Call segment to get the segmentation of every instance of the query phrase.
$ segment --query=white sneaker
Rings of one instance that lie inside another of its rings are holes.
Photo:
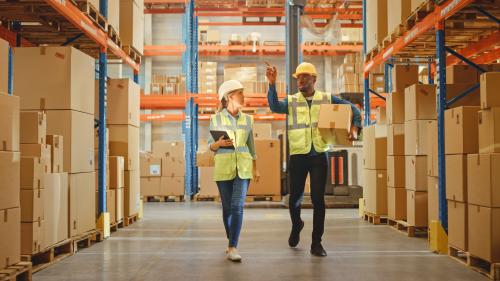
[[[242,258],[238,253],[237,249],[233,248],[227,252],[227,256],[226,256],[228,260],[235,262],[241,262]]]

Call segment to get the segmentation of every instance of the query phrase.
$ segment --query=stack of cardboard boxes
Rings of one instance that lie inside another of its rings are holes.
[[[94,86],[95,64],[94,59],[71,47],[32,47],[14,49],[14,82],[15,94],[21,97],[21,109],[27,111],[44,111],[46,115],[46,134],[51,135],[57,135],[62,136],[63,167],[62,172],[68,173],[69,191],[69,227],[71,236],[95,229],[94,210],[95,197],[94,152]],[[40,68],[46,68],[44,72],[39,72]],[[33,142],[42,145],[47,143],[43,142]],[[38,127],[34,127],[26,130],[36,130]],[[26,83],[27,79],[33,83]]]
[[[19,144],[20,140],[19,127],[20,102],[18,96],[9,96],[2,92],[7,88],[7,72],[0,73],[0,179],[1,177],[0,186],[0,224],[0,250],[0,269],[3,269],[20,261],[21,230],[20,189],[20,148]],[[7,57],[8,44],[4,41],[0,40],[0,60]],[[1,60],[0,67],[4,68]]]
[[[387,0],[373,0],[366,2],[366,10],[371,12],[366,13],[366,28],[367,26],[366,35],[366,47],[369,52],[379,44],[383,42],[384,38],[387,36],[388,28],[387,23],[388,14],[387,16],[388,8],[387,10],[388,5]]]
[[[199,175],[199,190],[198,197],[208,197],[215,198],[219,196],[218,188],[213,178],[214,167],[215,163],[214,156],[214,152],[209,149],[208,141],[200,139],[196,159],[196,166],[198,167]]]
[[[363,60],[360,54],[356,53],[357,54],[349,54],[345,56],[343,64],[337,69],[337,93],[356,93],[363,92],[364,84],[362,77],[363,73]]]
[[[231,80],[237,80],[241,82],[244,87],[245,93],[249,93],[251,94],[255,93],[255,86],[254,82],[257,81],[257,66],[254,64],[224,64],[224,81]]]
[[[217,94],[217,62],[199,62],[199,82],[198,80],[199,88],[199,92],[207,94]]]
[[[265,94],[267,95],[268,90],[269,86],[269,82],[267,81],[260,81],[258,82],[254,82],[254,88],[256,92],[256,93]],[[276,90],[278,94],[282,94],[286,93],[286,86],[285,82],[281,81],[276,81]]]
[[[181,75],[175,76],[171,76],[155,74],[152,78],[151,89],[150,94],[155,95],[182,95],[186,93],[185,82],[186,84],[185,76]]]
[[[144,0],[120,0],[119,7],[119,15],[120,37],[121,41],[124,46],[128,46],[133,47],[141,56],[144,51]]]
[[[108,7],[107,12],[108,10],[107,19],[108,23],[111,25],[116,32],[119,32],[120,18],[120,0],[108,0],[107,3]],[[98,11],[99,9],[100,0],[89,0],[90,4],[91,3]]]
[[[155,195],[172,196],[183,196],[184,194],[185,167],[184,142],[175,142],[155,141],[153,144],[153,148],[152,155],[157,158],[161,158],[161,168],[160,189],[160,193]]]
[[[258,124],[255,128],[255,123],[254,125],[255,151],[257,156],[256,163],[257,171],[260,175],[259,179],[251,182],[248,192],[248,195],[253,196],[277,196],[281,195],[281,163],[280,158],[281,150],[280,141],[276,138],[272,138],[271,133],[271,124]]]
[[[110,223],[118,222],[122,221],[124,217],[124,212],[125,182],[125,162],[123,156],[110,156],[108,159],[110,170],[109,174],[110,178],[109,183],[110,181],[109,187],[107,195],[107,208],[110,215]]]
[[[148,153],[142,152],[141,151],[140,158],[141,196],[155,196],[162,195],[160,188],[161,184],[160,184],[162,172],[162,166],[161,157],[155,157]]]

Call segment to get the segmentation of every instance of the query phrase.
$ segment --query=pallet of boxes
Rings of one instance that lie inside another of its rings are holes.
[[[14,49],[14,78],[15,95],[20,96],[21,112],[20,128],[21,132],[21,195],[23,207],[21,235],[22,239],[21,250],[26,259],[35,259],[40,266],[51,263],[60,258],[59,254],[70,254],[78,249],[79,242],[84,241],[85,247],[100,239],[94,215],[94,192],[95,188],[94,175],[94,141],[93,137],[94,123],[94,88],[93,83],[95,70],[94,59],[79,51],[70,47],[30,47]],[[33,83],[26,83],[27,79]],[[46,69],[47,64],[52,66]]]
[[[0,280],[6,279],[23,280],[31,280],[31,263],[27,262],[21,262],[21,218],[20,185],[20,165],[21,161],[20,150],[20,100],[18,96],[7,95],[7,73],[8,43],[0,39],[0,178],[2,179],[0,183],[0,191],[2,195],[0,197],[0,250]]]
[[[153,197],[158,196],[162,196],[160,191],[162,170],[161,169],[162,165],[162,161],[161,157],[154,157],[151,153],[145,152],[140,152],[140,174],[141,190],[140,188],[141,195],[146,202]]]
[[[199,193],[195,197],[197,201],[220,201],[220,197],[217,185],[213,178],[214,166],[215,165],[214,154],[209,148],[207,141],[201,141],[200,140],[196,157],[196,166],[198,167],[199,175]]]

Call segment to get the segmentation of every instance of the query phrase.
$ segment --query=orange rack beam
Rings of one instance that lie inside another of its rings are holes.
[[[483,57],[483,59],[479,59],[481,53],[491,50],[492,46],[495,46],[495,44],[499,44],[500,40],[500,30],[497,30],[488,36],[482,39],[477,42],[471,44],[467,47],[461,50],[458,50],[458,53],[467,58],[472,58],[473,62],[475,60],[475,56],[478,56],[478,60],[482,63],[488,63],[495,60],[499,58],[497,55],[495,58],[495,50],[488,52],[490,57]],[[447,65],[453,65],[461,62],[461,60],[453,55],[449,55],[447,58]]]
[[[180,122],[185,120],[185,114],[142,114],[140,118],[141,122]],[[269,114],[251,114],[254,118],[255,121],[269,121],[286,120],[286,116],[283,114],[279,114],[271,113]],[[211,114],[198,114],[198,120],[203,121],[209,121]]]

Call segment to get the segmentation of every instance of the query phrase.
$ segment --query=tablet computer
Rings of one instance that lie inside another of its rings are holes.
[[[212,130],[210,132],[215,142],[219,140],[222,135],[223,137],[223,139],[226,140],[231,139],[226,131]],[[230,146],[226,147],[220,147],[223,148],[230,149],[234,149],[234,146]]]

